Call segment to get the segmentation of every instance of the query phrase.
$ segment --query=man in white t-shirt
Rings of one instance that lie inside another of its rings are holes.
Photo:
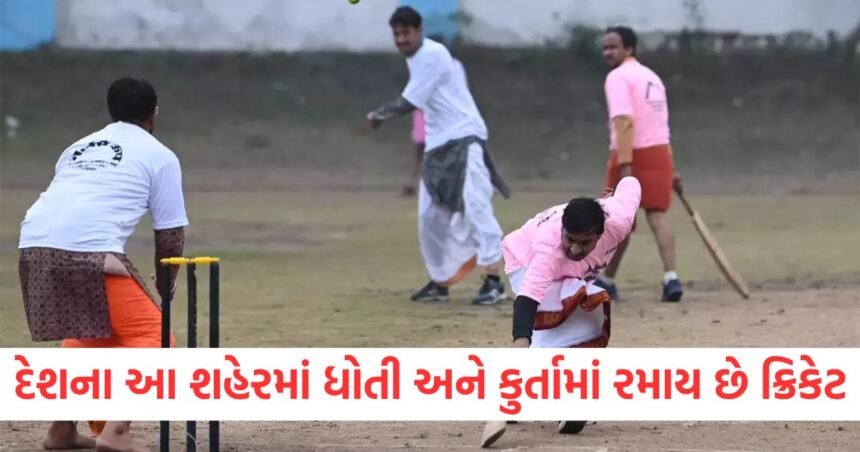
[[[419,181],[425,146],[425,123],[424,116],[420,109],[414,109],[412,116],[411,141],[415,144],[415,150],[414,157],[411,162],[407,180],[401,188],[401,196],[410,197],[415,195],[415,191]],[[461,62],[452,55],[452,59],[457,76],[462,78],[468,87],[468,83],[466,77],[465,70]],[[439,34],[434,36],[430,36],[430,40],[438,42],[443,42],[444,37]]]
[[[498,264],[502,257],[502,230],[493,213],[492,197],[496,189],[508,198],[509,190],[496,172],[492,160],[486,150],[487,128],[467,85],[465,74],[443,45],[423,36],[422,19],[419,13],[410,7],[400,7],[394,12],[389,21],[398,50],[406,57],[410,78],[400,97],[367,114],[367,118],[373,128],[377,128],[383,121],[420,109],[425,118],[425,146],[418,206],[419,244],[431,282],[411,296],[413,301],[443,301],[448,299],[448,288],[462,279],[477,265],[484,268],[484,283],[472,301],[479,305],[494,305],[504,298],[505,287],[500,279]]]
[[[146,80],[125,77],[115,81],[108,89],[107,104],[113,123],[75,142],[60,155],[51,184],[27,212],[21,226],[19,272],[28,323],[33,341],[63,340],[63,348],[86,347],[161,347],[161,311],[138,272],[125,255],[125,243],[145,213],[152,216],[155,239],[155,263],[162,258],[182,255],[184,246],[184,226],[188,225],[183,196],[180,164],[175,154],[152,135],[157,115],[157,94]],[[53,422],[43,446],[50,449],[97,447],[101,450],[138,450],[129,433],[130,422],[109,422],[105,425],[91,422],[97,440],[79,434],[74,422]],[[175,283],[175,271],[170,286]]]

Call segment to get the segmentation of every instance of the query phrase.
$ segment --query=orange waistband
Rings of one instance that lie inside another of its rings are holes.
[[[660,144],[646,147],[634,148],[634,152],[639,152],[660,151],[667,151],[672,152],[671,144],[667,143],[665,144]],[[611,153],[617,153],[617,149],[610,149]]]

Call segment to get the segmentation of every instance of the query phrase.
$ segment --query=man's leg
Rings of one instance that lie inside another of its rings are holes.
[[[112,452],[118,451],[125,452],[144,452],[148,450],[132,441],[130,433],[130,421],[108,421],[102,434],[98,437],[97,444],[97,451]]]
[[[119,347],[148,348],[161,348],[161,312],[157,305],[137,283],[132,277],[109,276],[106,279],[106,286],[111,309],[111,320],[115,336]],[[130,431],[131,422],[125,421],[108,421],[105,426],[97,441],[98,451],[145,451],[146,449],[133,441]],[[175,336],[171,334],[171,346],[175,345]]]
[[[663,265],[664,272],[675,272],[675,245],[674,236],[671,229],[666,212],[655,210],[646,210],[646,216],[650,227],[655,237],[657,243],[658,249]]]
[[[444,284],[450,276],[446,258],[449,245],[448,231],[451,223],[451,215],[448,210],[434,204],[423,182],[419,181],[418,194],[418,235],[421,254],[430,279],[424,287],[413,293],[410,299],[414,301],[448,301],[448,289]]]
[[[614,279],[629,242],[629,235],[619,244],[615,253],[603,273],[593,284],[604,289],[612,300],[619,300],[618,291]],[[620,180],[620,171],[617,152],[613,151],[607,164],[606,181],[605,179],[604,190],[609,189],[614,189]]]
[[[473,304],[486,305],[494,305],[503,299],[505,295],[505,288],[499,276],[499,263],[502,258],[502,244],[503,232],[495,216],[492,201],[494,191],[489,172],[484,162],[484,151],[482,146],[476,142],[469,146],[465,180],[463,188],[464,216],[470,228],[470,235],[477,248],[477,264],[484,269],[484,283],[473,300]]]
[[[681,285],[676,272],[675,261],[675,241],[666,212],[661,210],[647,209],[646,214],[649,225],[655,237],[662,262],[664,271],[663,284],[663,301],[679,301],[683,293]]]
[[[161,344],[161,312],[156,304],[131,276],[105,275],[105,286],[110,310],[111,324],[111,336],[103,339],[68,339],[63,342],[63,348],[159,348]],[[147,450],[133,441],[130,434],[130,421],[109,421],[105,425],[101,433],[91,447],[95,447],[101,451],[142,451]],[[171,346],[175,345],[175,336],[171,335]]]
[[[598,304],[590,309],[602,309],[604,316],[604,322],[602,328],[602,335],[586,341],[571,345],[570,348],[607,348],[610,336],[610,312],[608,304],[602,306]],[[581,432],[587,423],[587,421],[578,420],[580,421],[561,421],[558,423],[557,432],[561,434],[576,434]],[[603,300],[598,293],[589,295],[589,302],[594,297],[593,301],[596,303],[603,303]],[[595,304],[588,303],[592,306]],[[596,385],[596,382],[591,383]]]
[[[621,261],[624,255],[629,244],[630,238],[629,235],[619,244],[615,253],[610,261],[607,265],[605,272],[605,276],[610,279],[614,279],[620,266]]]
[[[633,173],[640,182],[642,189],[642,197],[641,206],[646,212],[646,217],[653,233],[664,268],[662,301],[678,302],[684,293],[675,270],[675,246],[674,239],[666,212],[670,209],[673,193],[674,167],[670,145],[661,145],[638,150],[639,167],[634,160]]]
[[[50,450],[59,449],[84,449],[96,447],[96,439],[81,435],[77,430],[75,422],[69,421],[56,421],[51,424],[46,438],[43,443],[43,447]]]
[[[484,272],[484,274],[489,275],[499,276],[500,272],[498,264],[491,264],[483,266]]]
[[[484,273],[482,274],[483,283],[472,302],[477,305],[494,305],[506,298],[505,291],[505,286],[500,277],[498,264],[483,266]]]
[[[630,238],[629,234],[618,246],[614,255],[608,264],[604,272],[594,283],[595,285],[604,289],[612,300],[618,300],[619,296],[616,284],[614,279],[618,270],[622,259],[629,244]]]

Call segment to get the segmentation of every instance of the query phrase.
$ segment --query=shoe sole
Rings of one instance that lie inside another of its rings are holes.
[[[473,305],[488,306],[499,304],[503,300],[507,298],[505,293],[502,293],[497,296],[491,300],[473,300],[472,303]]]
[[[662,299],[663,302],[679,302],[683,296],[683,292],[679,290],[679,292],[670,293],[669,295],[663,298]]]
[[[450,297],[442,297],[438,296],[436,297],[429,297],[413,298],[409,299],[414,302],[445,302],[449,301]]]
[[[577,434],[581,432],[584,428],[587,422],[588,421],[559,421],[558,434]]]

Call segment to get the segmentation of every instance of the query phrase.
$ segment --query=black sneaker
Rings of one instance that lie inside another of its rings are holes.
[[[663,290],[662,301],[667,302],[677,302],[681,300],[683,293],[681,282],[677,279],[673,279],[663,284]]]
[[[439,285],[432,281],[430,281],[427,285],[412,295],[410,299],[413,301],[449,301],[449,292],[448,288]]]
[[[483,275],[484,282],[477,294],[472,300],[472,304],[479,305],[495,305],[505,298],[505,288],[499,276],[493,275]]]
[[[615,283],[609,283],[602,278],[598,278],[592,283],[596,286],[601,288],[605,290],[612,301],[616,301],[620,299],[619,298],[617,287]]]
[[[584,428],[587,422],[588,421],[560,421],[558,427],[558,433],[563,434],[577,434],[581,432]]]

